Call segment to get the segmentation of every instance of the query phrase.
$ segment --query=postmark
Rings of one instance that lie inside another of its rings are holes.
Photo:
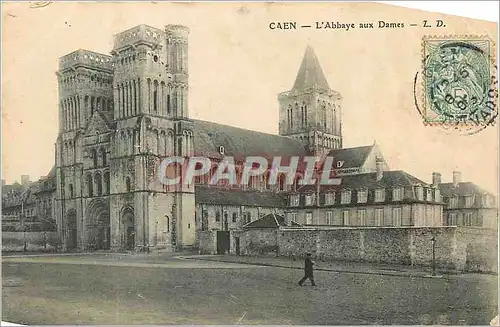
[[[445,128],[452,128],[466,134],[476,133],[495,123],[498,112],[498,96],[495,61],[495,43],[486,36],[449,36],[445,37],[427,36],[422,39],[422,70],[420,74],[420,83],[418,83],[418,73],[415,79],[415,92],[420,94],[420,101],[416,98],[416,104],[423,118],[424,124],[434,126],[441,126]],[[420,84],[420,92],[416,89]]]

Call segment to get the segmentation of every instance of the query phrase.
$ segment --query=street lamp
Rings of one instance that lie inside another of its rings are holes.
[[[435,247],[436,239],[434,234],[432,238],[431,237],[432,247],[432,276],[436,276],[436,268],[435,251]]]
[[[24,208],[24,199],[22,198],[23,194],[21,194],[21,213],[20,217],[21,227],[23,231],[23,252],[26,252],[27,250],[26,231],[26,226]]]

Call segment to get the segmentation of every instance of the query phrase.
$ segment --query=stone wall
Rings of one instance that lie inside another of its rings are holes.
[[[266,254],[271,252],[283,256],[300,257],[309,252],[321,260],[398,264],[428,267],[432,265],[433,251],[433,238],[435,239],[434,252],[437,267],[441,268],[468,271],[497,271],[497,257],[498,251],[497,236],[494,230],[478,228],[434,227],[375,228],[371,227],[341,228],[313,228],[296,228],[285,227],[278,229],[253,229],[239,232],[241,250],[241,254],[248,255],[257,255]]]
[[[495,230],[481,228],[459,227],[457,230],[457,238],[461,240],[459,243],[460,247],[458,251],[463,259],[464,257],[463,263],[467,271],[498,271],[498,236]]]
[[[214,231],[211,230],[207,231],[198,231],[196,234],[196,239],[197,237],[196,243],[198,250],[200,254],[216,254],[217,250],[217,231]]]
[[[2,232],[2,252],[15,251],[24,251],[24,245],[26,239],[26,251],[52,251],[56,248],[58,240],[57,236],[57,232],[51,231],[53,232]]]
[[[240,253],[244,255],[278,255],[278,230],[274,228],[267,228],[265,229],[251,229],[237,235],[240,237]],[[234,248],[231,248],[231,252],[234,253]]]

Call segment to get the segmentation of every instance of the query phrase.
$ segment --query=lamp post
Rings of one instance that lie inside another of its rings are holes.
[[[25,199],[21,198],[21,213],[20,217],[21,221],[21,227],[23,231],[23,252],[26,252],[27,250],[26,231],[26,227],[24,209],[24,200]],[[23,196],[21,193],[21,197]]]
[[[435,253],[435,247],[436,239],[434,234],[432,238],[431,237],[432,247],[432,276],[436,276],[436,270]]]

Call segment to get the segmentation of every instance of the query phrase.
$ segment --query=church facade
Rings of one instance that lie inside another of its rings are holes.
[[[197,246],[201,232],[211,230],[230,231],[270,213],[277,213],[301,224],[330,224],[343,226],[442,225],[442,202],[438,189],[404,172],[391,172],[377,145],[343,149],[342,128],[342,97],[330,88],[313,49],[307,47],[292,90],[278,94],[279,114],[279,135],[267,134],[189,118],[188,27],[168,24],[164,29],[141,25],[115,35],[111,56],[79,49],[61,58],[57,75],[59,86],[59,131],[55,148],[56,160],[53,175],[55,186],[53,210],[64,250],[138,250],[161,249],[170,251]],[[158,168],[165,157],[174,156],[189,157],[194,155],[209,157],[214,165],[210,171],[215,171],[218,161],[227,156],[237,157],[237,171],[246,156],[284,157],[313,155],[334,157],[335,172],[349,181],[337,189],[312,190],[295,185],[286,185],[281,175],[275,185],[268,185],[265,175],[250,180],[249,185],[237,186],[224,184],[208,185],[208,177],[196,179],[193,183],[165,187],[158,180]],[[380,208],[387,215],[398,215],[384,223]],[[355,212],[359,206],[369,207],[364,215]],[[418,187],[422,187],[422,198]]]

